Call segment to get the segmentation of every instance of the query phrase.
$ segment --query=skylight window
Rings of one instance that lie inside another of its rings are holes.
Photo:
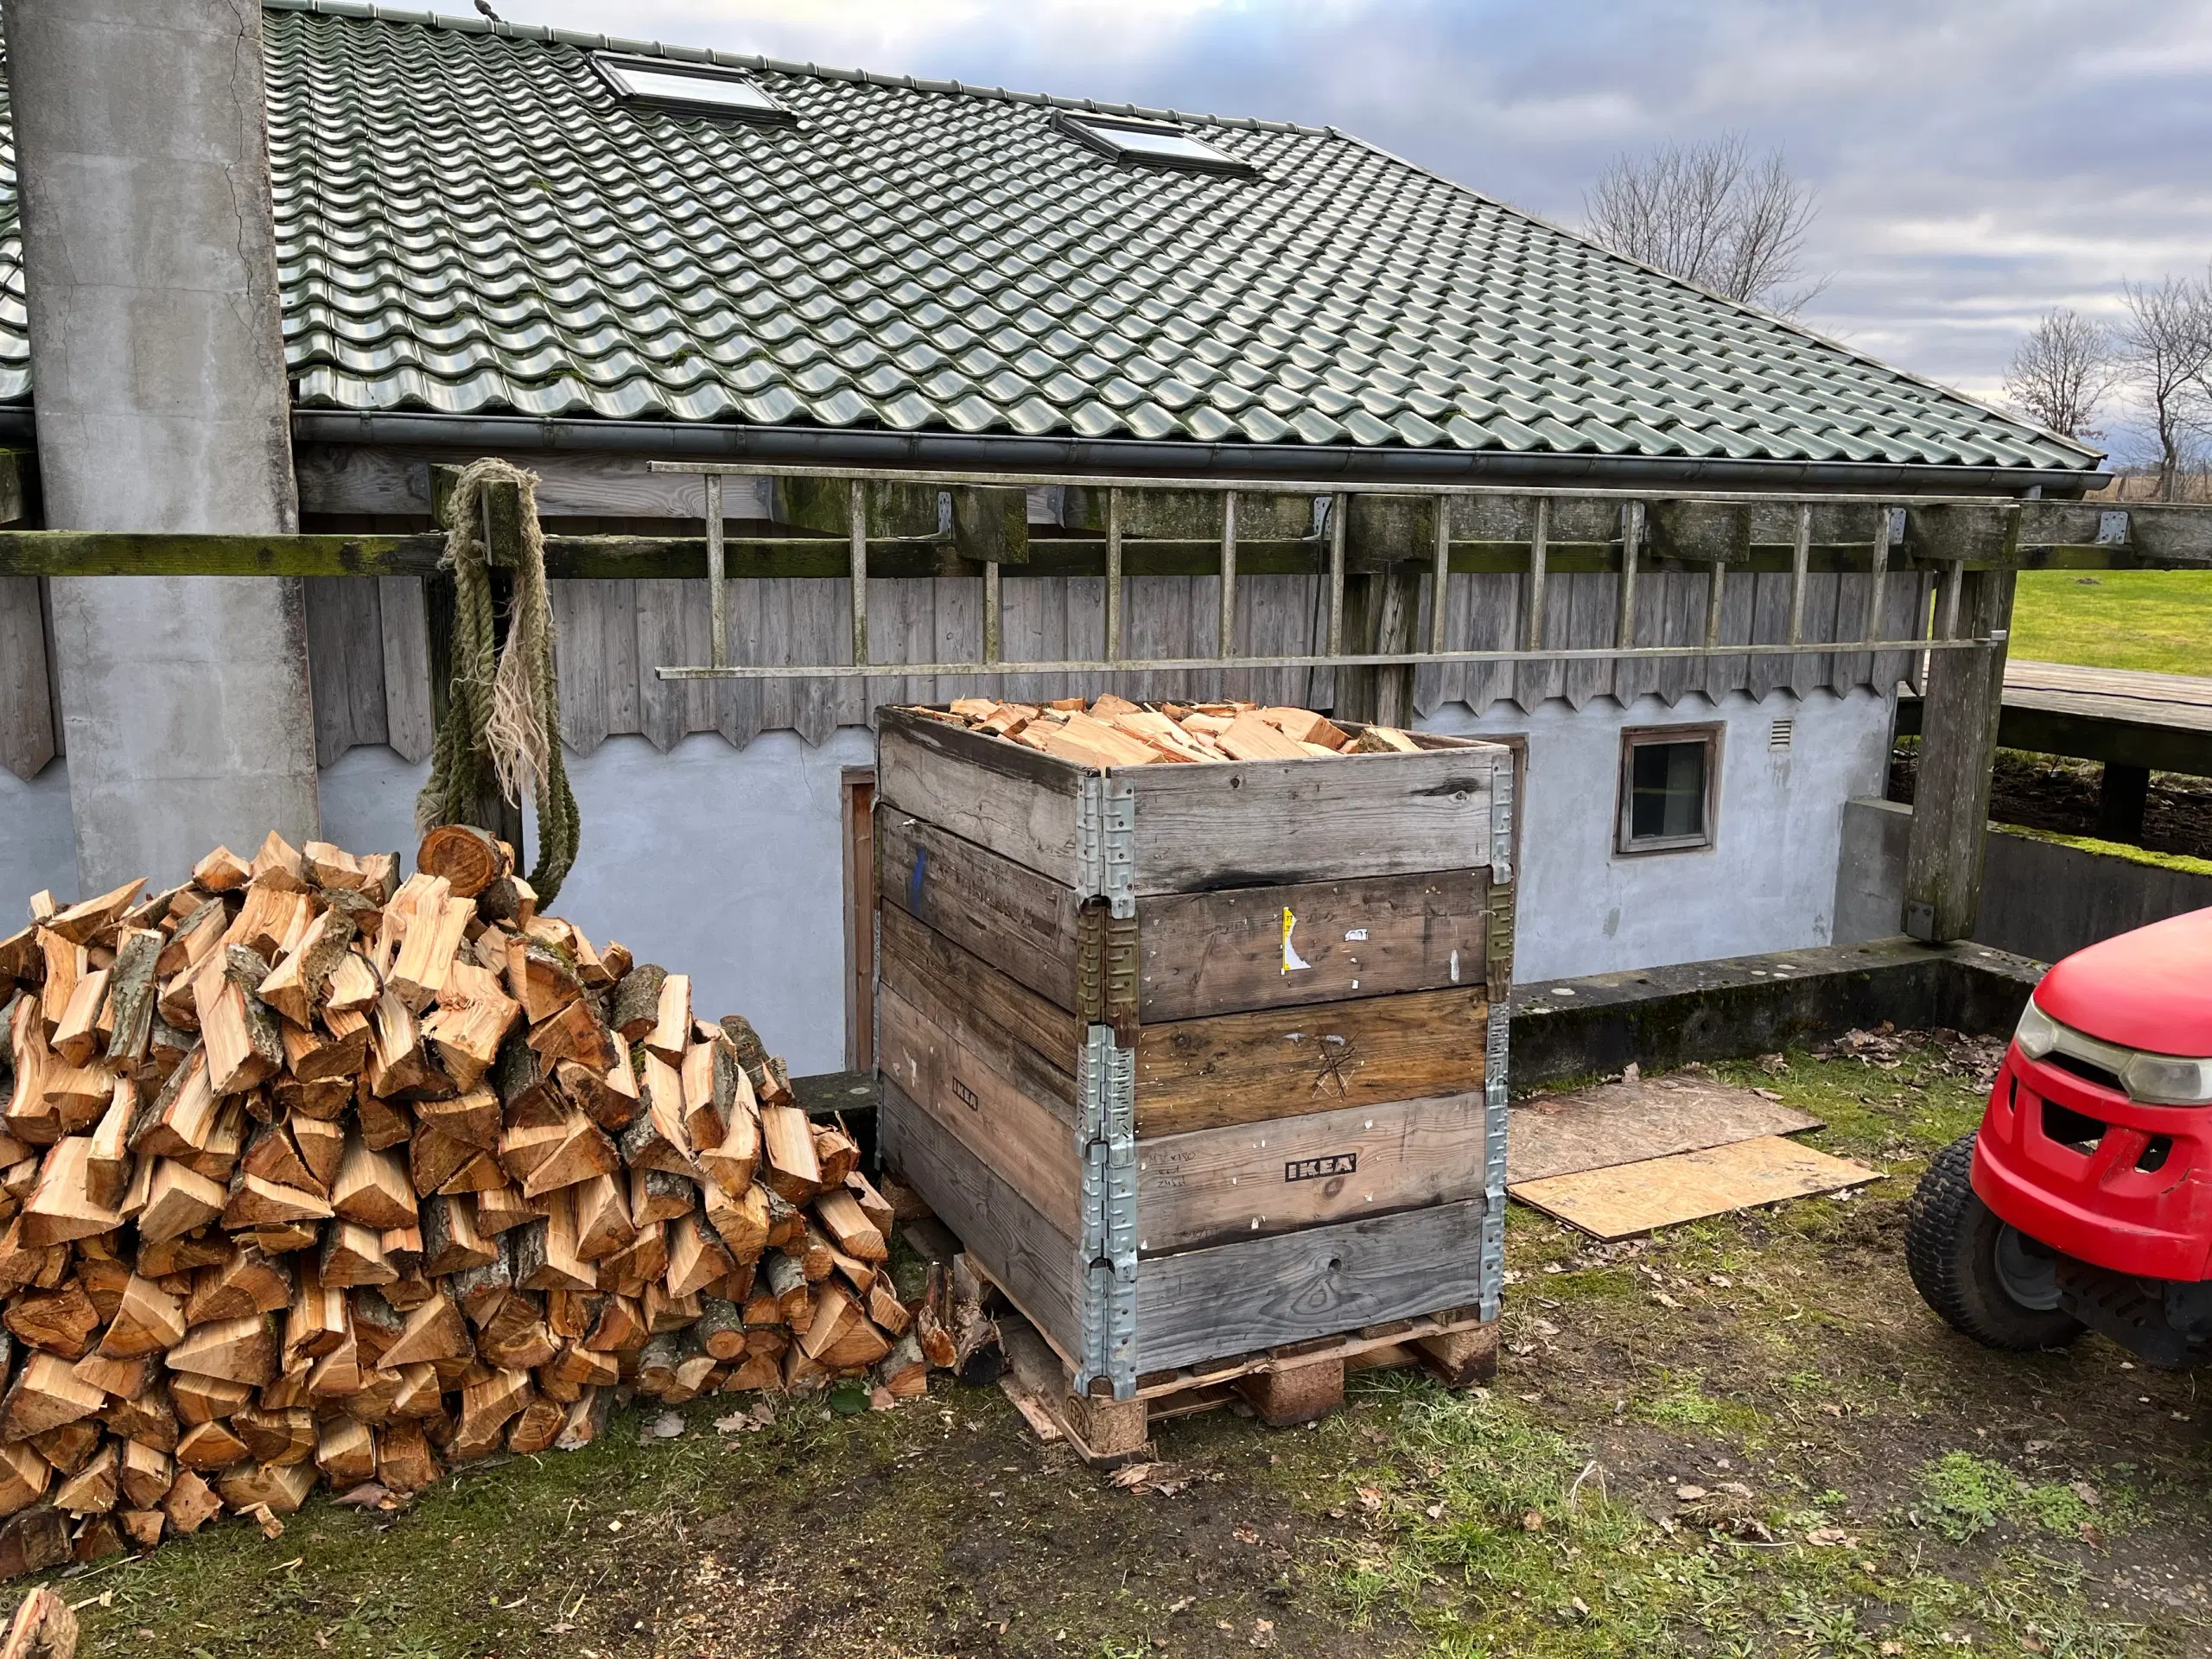
[[[1057,121],[1063,130],[1117,160],[1176,168],[1248,175],[1256,172],[1250,163],[1173,124],[1151,120],[1062,112]]]
[[[792,114],[742,73],[714,66],[599,53],[593,57],[595,67],[619,97],[691,113],[718,114],[762,124],[789,124],[796,120]]]

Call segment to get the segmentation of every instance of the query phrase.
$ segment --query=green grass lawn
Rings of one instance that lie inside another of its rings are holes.
[[[2023,573],[2019,579],[2008,654],[2018,659],[2196,675],[2212,674],[2212,573],[2192,571],[2104,571],[2090,575],[2060,570]]]
[[[835,1417],[820,1398],[782,1402],[760,1429],[729,1415],[761,1398],[713,1396],[685,1407],[680,1439],[645,1439],[634,1408],[599,1446],[471,1467],[389,1516],[313,1499],[273,1541],[241,1518],[61,1580],[85,1626],[84,1659],[750,1659],[803,1652],[848,1659],[1944,1659],[1981,1653],[2064,1659],[2196,1659],[2212,1649],[2212,1464],[2197,1375],[2151,1372],[2098,1338],[2052,1354],[1993,1354],[1952,1333],[1918,1302],[1901,1261],[1905,1198],[1928,1154],[1974,1124],[1984,1086],[1953,1051],[1912,1041],[1892,1060],[1811,1057],[1717,1067],[1723,1081],[1768,1090],[1826,1123],[1811,1142],[1885,1172],[1860,1193],[1716,1217],[1621,1244],[1599,1244],[1517,1205],[1510,1216],[1503,1368],[1493,1387],[1459,1395],[1408,1370],[1358,1373],[1346,1410],[1309,1429],[1270,1432],[1223,1410],[1160,1426],[1169,1487],[1127,1491],[1035,1440],[1001,1394],[933,1379],[929,1397],[890,1412]]]

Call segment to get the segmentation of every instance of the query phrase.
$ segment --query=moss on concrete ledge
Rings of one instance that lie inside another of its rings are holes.
[[[2212,877],[2212,860],[2153,850],[2142,847],[1993,822],[1987,826],[1990,832],[2063,846],[2092,855],[2114,857],[2133,863],[2183,873]]]

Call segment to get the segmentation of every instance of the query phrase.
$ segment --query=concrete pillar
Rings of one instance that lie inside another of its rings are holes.
[[[2,0],[19,183],[39,462],[48,526],[104,531],[272,533],[297,528],[264,109],[261,12],[257,0]],[[273,828],[296,842],[316,833],[317,804],[302,588],[296,579],[138,577],[55,580],[51,596],[79,870],[86,893],[137,875],[170,883],[218,842],[246,854]]]

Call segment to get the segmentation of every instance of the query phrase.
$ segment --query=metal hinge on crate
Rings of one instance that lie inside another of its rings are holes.
[[[1134,1130],[1134,1051],[1116,1046],[1112,1027],[1095,1024],[1087,1027],[1084,1046],[1079,1052],[1077,1089],[1082,1114],[1077,1146],[1082,1167],[1081,1348],[1074,1385],[1078,1393],[1088,1393],[1093,1381],[1103,1376],[1118,1401],[1135,1398],[1135,1302],[1137,1270],[1135,1139]]]
[[[1480,1243],[1481,1316],[1487,1320],[1497,1316],[1503,1281],[1503,1231],[1508,1142],[1510,1011],[1501,986],[1493,985],[1487,1023],[1484,1081],[1484,1127],[1485,1205]]]
[[[1493,769],[1491,796],[1491,880],[1492,886],[1510,886],[1514,880],[1513,858],[1514,794],[1515,766],[1510,753],[1502,765]]]
[[[1484,973],[1489,999],[1485,1047],[1484,1093],[1485,1208],[1481,1236],[1481,1316],[1487,1320],[1497,1317],[1503,1285],[1504,1212],[1508,1155],[1510,1001],[1514,948],[1516,894],[1513,887],[1514,766],[1510,760],[1493,773],[1491,808],[1492,863]]]
[[[1078,1016],[1087,1022],[1110,1025],[1123,1041],[1134,1043],[1136,1028],[1138,939],[1136,917],[1114,915],[1108,904],[1093,901],[1084,906],[1077,913],[1077,985]]]
[[[1135,916],[1133,886],[1135,793],[1133,783],[1105,773],[1086,772],[1083,777],[1077,807],[1077,833],[1079,885],[1084,897],[1106,897],[1112,916],[1124,918]]]

